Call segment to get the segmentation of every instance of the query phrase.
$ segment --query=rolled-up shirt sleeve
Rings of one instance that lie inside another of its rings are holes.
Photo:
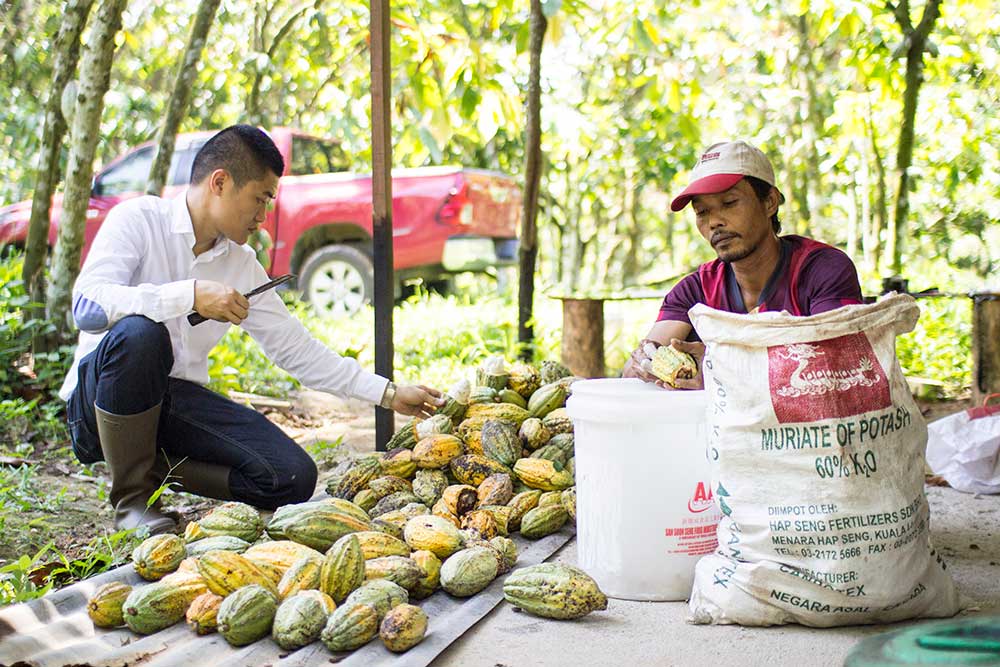
[[[273,289],[252,298],[248,316],[241,325],[258,343],[268,358],[307,387],[345,397],[351,397],[377,405],[383,396],[388,380],[363,369],[355,359],[339,355],[314,337],[289,311]],[[270,279],[258,263],[255,268],[255,284],[261,284]]]
[[[156,322],[161,322],[190,313],[194,303],[194,279],[157,284],[128,285],[146,252],[145,246],[148,236],[131,227],[134,218],[117,214],[117,209],[112,209],[96,237],[74,287],[73,296],[73,316],[78,328],[88,333],[100,333],[109,329],[123,317],[135,314],[143,315]]]

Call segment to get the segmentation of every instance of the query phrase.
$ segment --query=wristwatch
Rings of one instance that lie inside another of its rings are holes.
[[[379,406],[385,409],[392,409],[392,405],[395,397],[397,386],[391,381],[389,381],[386,386],[384,392],[380,401]]]

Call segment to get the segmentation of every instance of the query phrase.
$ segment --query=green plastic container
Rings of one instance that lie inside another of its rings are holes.
[[[845,662],[845,667],[889,667],[946,665],[955,666],[1000,667],[1000,616],[980,616],[965,619],[929,622],[901,630],[880,634],[863,640],[852,649]]]

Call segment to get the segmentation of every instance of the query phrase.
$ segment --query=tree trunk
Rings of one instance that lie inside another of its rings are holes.
[[[540,109],[540,81],[541,57],[544,35],[547,28],[547,19],[543,13],[540,0],[531,0],[530,31],[529,45],[530,51],[530,67],[527,96],[525,150],[526,164],[519,253],[518,339],[521,344],[520,356],[527,361],[533,357],[533,328],[532,322],[535,266],[537,254],[537,228],[538,194],[542,165],[540,140],[541,136]]]
[[[49,317],[54,321],[58,334],[67,335],[71,329],[71,301],[72,287],[79,272],[94,161],[105,94],[108,90],[115,45],[115,37],[120,28],[126,0],[102,0],[92,24],[81,64],[77,97],[72,119],[69,157],[62,215],[52,269],[52,282],[48,290],[47,306]]]
[[[909,19],[909,0],[901,0],[894,9],[897,22],[901,27],[906,48],[906,67],[902,122],[896,160],[896,185],[894,214],[888,240],[886,258],[894,274],[900,274],[902,270],[902,254],[908,229],[909,197],[910,185],[909,169],[912,164],[915,130],[915,121],[919,91],[923,81],[923,54],[926,49],[928,37],[940,13],[940,0],[927,0],[920,23],[914,28]]]
[[[147,194],[161,195],[166,184],[169,169],[174,151],[177,131],[188,108],[192,92],[192,87],[206,40],[221,0],[201,0],[183,56],[180,62],[158,142],[157,152],[150,170],[146,188]]]
[[[884,229],[887,236],[893,230],[889,229],[887,176],[882,155],[878,145],[878,138],[870,107],[869,109],[868,124],[873,156],[873,163],[877,173],[875,211],[873,229],[872,260],[872,271],[878,275],[880,263],[882,259],[882,234]]]
[[[59,180],[59,158],[64,136],[67,129],[67,121],[62,112],[62,94],[76,71],[80,50],[80,37],[93,4],[94,0],[69,0],[55,41],[52,79],[45,107],[45,114],[26,244],[22,278],[32,303],[39,304],[29,310],[29,317],[36,319],[44,317],[45,285],[45,264],[48,253],[48,237],[52,194]],[[38,333],[33,340],[33,352],[38,353],[48,351],[48,340],[44,334]]]

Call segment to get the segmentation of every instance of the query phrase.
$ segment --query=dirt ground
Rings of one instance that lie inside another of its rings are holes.
[[[94,552],[93,541],[113,533],[112,512],[107,502],[108,478],[104,463],[87,466],[78,464],[67,443],[54,443],[35,452],[33,459],[39,463],[34,475],[23,482],[33,485],[36,494],[48,498],[42,506],[7,514],[5,527],[0,532],[0,564],[15,560],[24,554],[32,555],[51,539],[55,549],[71,561]],[[374,413],[370,407],[358,401],[345,401],[329,395],[306,390],[280,401],[249,397],[251,403],[311,453],[320,469],[319,489],[323,488],[325,478],[340,459],[350,452],[371,451],[374,447]],[[181,517],[181,531],[186,523],[203,514],[217,502],[186,494],[167,491],[163,497],[167,508],[178,512]],[[968,401],[921,403],[921,409],[929,421],[968,407]],[[405,418],[398,418],[397,427],[405,423]]]

